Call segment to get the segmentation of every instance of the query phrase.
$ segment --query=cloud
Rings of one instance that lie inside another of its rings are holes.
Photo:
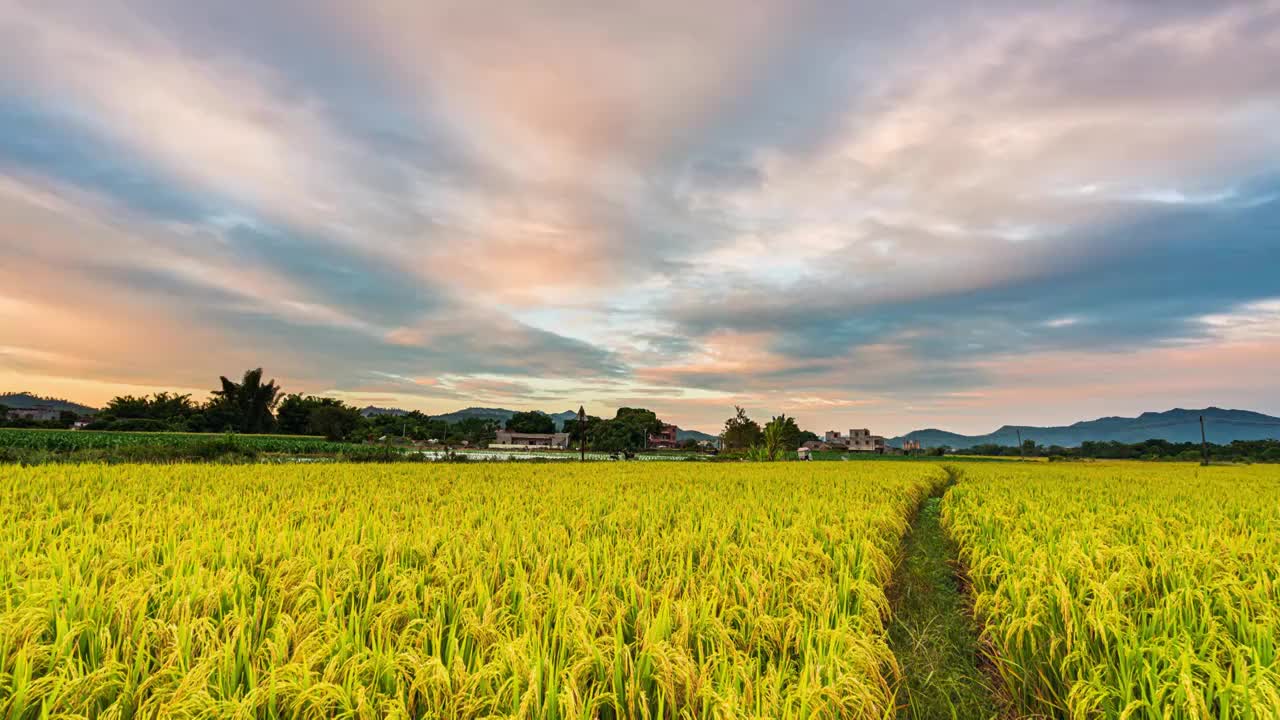
[[[906,423],[921,414],[970,424],[1035,403],[1015,371],[1020,360],[1050,369],[1138,354],[1151,360],[1150,385],[1178,386],[1186,356],[1233,367],[1276,348],[1268,314],[1277,286],[1280,137],[1280,1],[1217,2],[947,3],[929,0],[873,5],[822,0],[635,4],[328,0],[177,4],[154,0],[11,4],[0,19],[0,328],[6,333],[0,368],[14,377],[202,387],[215,374],[264,363],[295,383],[361,397],[393,397],[437,409],[478,398],[522,407],[566,401],[655,405],[679,421],[709,423],[736,401],[762,413],[796,409],[808,423]],[[1084,386],[1064,370],[1061,383],[1041,375],[1047,399]],[[1152,396],[1108,385],[1120,405]],[[1246,372],[1218,389],[1229,397],[1256,377]]]
[[[118,382],[162,384],[167,374],[187,386],[236,366],[264,364],[263,356],[288,369],[291,380],[333,387],[373,371],[417,374],[428,368],[441,372],[500,372],[522,377],[569,371],[584,377],[618,374],[622,368],[609,352],[442,297],[427,303],[407,275],[357,258],[327,254],[324,245],[293,238],[297,246],[276,247],[278,240],[234,226],[221,235],[206,227],[151,222],[100,197],[57,186],[47,188],[0,177],[0,209],[7,221],[0,231],[0,247],[9,260],[0,271],[6,294],[0,321],[7,337],[23,338],[24,359],[42,350],[80,359],[78,365],[58,364],[67,374],[88,374]],[[401,320],[430,329],[430,334],[415,332]],[[307,256],[299,261],[288,250]],[[109,255],[94,252],[105,245]]]

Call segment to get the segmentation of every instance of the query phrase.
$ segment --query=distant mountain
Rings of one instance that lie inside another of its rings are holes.
[[[503,408],[470,407],[453,412],[431,416],[436,419],[451,423],[455,423],[474,418],[486,419],[505,424],[517,411]],[[566,421],[576,419],[577,411],[568,410],[563,412],[555,413],[538,412],[548,416],[554,421],[557,431],[562,430]],[[367,417],[378,415],[402,415],[408,412],[397,408],[379,408],[371,406],[360,411]],[[679,430],[678,439],[682,441],[692,438],[698,440],[715,440],[716,436],[693,430]]]
[[[473,407],[449,413],[433,416],[434,419],[443,420],[450,423],[456,423],[467,419],[476,418],[494,420],[500,423],[504,423],[512,417],[517,411],[500,408],[485,408]],[[541,411],[536,411],[548,416],[554,421],[557,430],[561,430],[567,420],[577,418],[577,411],[567,411],[549,414]]]
[[[80,415],[91,415],[97,413],[97,409],[62,399],[46,398],[24,392],[16,393],[0,394],[0,404],[11,409],[29,409],[39,407],[50,407],[58,411],[70,411]]]
[[[917,430],[888,440],[888,444],[899,448],[904,440],[917,440],[925,447],[947,446],[960,449],[986,444],[1017,446],[1019,430],[1023,440],[1034,440],[1038,445],[1075,447],[1086,441],[1136,443],[1151,439],[1161,439],[1173,442],[1200,442],[1199,416],[1205,417],[1205,433],[1209,443],[1228,444],[1234,440],[1254,440],[1280,438],[1280,418],[1255,412],[1212,407],[1200,410],[1178,408],[1164,412],[1145,412],[1136,418],[1108,417],[1056,427],[1004,426],[987,435],[967,436],[936,429]]]
[[[398,417],[406,415],[410,412],[399,408],[384,408],[373,406],[367,406],[359,411],[363,417],[390,416]]]
[[[717,436],[694,430],[687,430],[681,429],[677,431],[677,439],[681,442],[689,440],[706,441],[710,441],[714,442],[719,440]]]
[[[562,430],[566,421],[577,419],[577,411],[563,411],[565,412],[550,414],[550,417],[555,421],[557,430]]]

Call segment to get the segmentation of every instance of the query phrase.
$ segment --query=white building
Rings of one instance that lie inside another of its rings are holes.
[[[570,437],[568,433],[522,433],[505,430],[498,430],[495,441],[489,445],[489,449],[535,449],[540,448],[565,449],[569,447]]]
[[[869,430],[865,429],[850,429],[848,439],[848,447],[851,451],[860,452],[870,452],[883,453],[885,449],[885,438],[882,436],[872,435]]]
[[[855,452],[867,452],[883,454],[886,449],[886,442],[884,436],[872,435],[868,429],[850,429],[847,435],[843,435],[838,431],[827,431],[824,436],[824,441],[828,444]]]

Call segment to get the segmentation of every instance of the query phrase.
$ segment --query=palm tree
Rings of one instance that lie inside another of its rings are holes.
[[[213,395],[219,398],[218,402],[231,410],[236,420],[235,425],[241,433],[262,433],[270,430],[274,422],[273,410],[279,401],[281,389],[273,380],[265,384],[262,383],[263,368],[258,368],[245,372],[241,383],[235,383],[224,376],[220,378],[222,389],[213,391]]]
[[[762,442],[751,447],[748,451],[748,459],[769,462],[781,460],[784,454],[784,440],[783,423],[776,421],[768,423],[764,429],[761,438]]]

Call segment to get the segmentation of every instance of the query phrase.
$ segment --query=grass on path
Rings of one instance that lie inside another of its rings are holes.
[[[932,497],[922,505],[915,523],[904,541],[905,556],[895,574],[892,593],[894,616],[890,629],[890,643],[903,672],[897,696],[900,717],[915,720],[986,720],[1003,716],[1000,706],[994,701],[988,678],[979,667],[978,633],[971,616],[967,600],[950,563],[955,553],[940,524],[941,497]]]

